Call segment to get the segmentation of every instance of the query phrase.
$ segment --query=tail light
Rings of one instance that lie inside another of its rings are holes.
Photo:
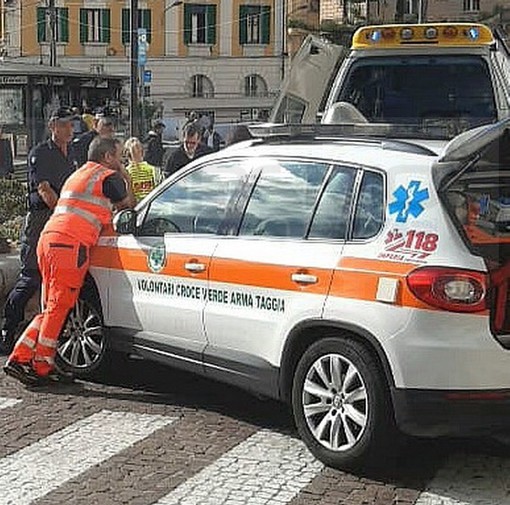
[[[455,312],[475,312],[484,310],[486,306],[487,278],[486,274],[475,271],[441,267],[422,267],[411,272],[407,277],[407,282],[410,290],[418,299],[434,307]]]

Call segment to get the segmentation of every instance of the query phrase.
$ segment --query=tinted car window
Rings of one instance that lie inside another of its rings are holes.
[[[358,239],[366,239],[375,236],[381,228],[384,220],[384,180],[381,175],[373,172],[365,172],[363,178],[354,217],[353,238]]]
[[[346,239],[347,234],[350,206],[356,170],[348,168],[337,168],[333,173],[323,193],[313,220],[309,235],[312,238]]]
[[[371,122],[409,123],[414,124],[429,124],[443,120],[466,122],[466,127],[471,127],[492,122],[496,119],[496,110],[490,74],[487,64],[481,57],[464,55],[452,56],[443,55],[439,58],[434,56],[402,56],[363,58],[354,63],[337,100],[351,103]]]
[[[224,220],[229,202],[237,196],[250,171],[246,163],[238,162],[230,162],[203,167],[186,175],[167,188],[152,201],[145,217],[139,234],[147,236],[175,233],[218,234]]]
[[[303,237],[306,231],[319,190],[328,168],[328,164],[307,162],[281,162],[274,160],[268,160],[262,171],[248,204],[240,229],[239,235],[255,235],[289,237]]]

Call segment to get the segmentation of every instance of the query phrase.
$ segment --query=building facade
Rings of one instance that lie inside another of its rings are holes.
[[[264,117],[270,109],[280,86],[285,63],[283,38],[284,0],[190,0],[183,2],[164,0],[139,0],[138,27],[147,30],[147,56],[145,64],[140,69],[140,94],[158,106],[161,117],[172,117],[183,120],[190,111],[206,112],[217,122],[248,120]],[[11,0],[9,17],[10,23],[19,25],[7,30],[10,42],[6,54],[34,63],[50,63],[53,53],[58,65],[98,75],[105,74],[130,76],[130,0],[55,0],[55,10],[49,9],[49,0],[28,2]],[[129,85],[123,100],[129,104]]]

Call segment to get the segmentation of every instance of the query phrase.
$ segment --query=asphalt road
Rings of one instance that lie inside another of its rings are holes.
[[[1,373],[0,382],[0,505],[116,504],[293,505],[323,504],[374,505],[404,504],[433,505],[481,505],[510,504],[510,452],[505,445],[486,440],[409,440],[394,466],[378,474],[354,475],[325,467],[313,458],[297,437],[291,417],[286,407],[276,402],[259,399],[237,389],[157,365],[136,361],[122,361],[93,381],[31,391]]]

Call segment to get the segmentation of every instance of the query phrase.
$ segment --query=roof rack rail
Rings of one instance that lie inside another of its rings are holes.
[[[409,140],[416,139],[438,139],[442,140],[451,138],[451,130],[445,125],[403,125],[397,124],[375,123],[331,124],[297,124],[291,123],[285,124],[265,123],[249,126],[249,131],[254,138],[264,139],[268,140],[282,138],[290,139],[309,138],[372,138],[395,139],[404,138]]]

